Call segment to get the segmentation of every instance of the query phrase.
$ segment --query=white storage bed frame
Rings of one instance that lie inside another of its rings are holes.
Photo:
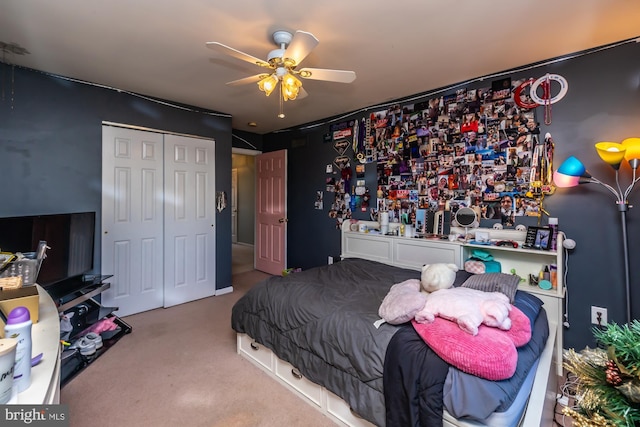
[[[357,416],[343,400],[323,387],[304,378],[295,367],[281,360],[269,349],[255,342],[246,334],[237,334],[237,352],[285,386],[313,407],[323,413],[338,425],[354,427],[373,427],[371,423]],[[561,370],[562,360],[557,360],[563,349],[558,347],[557,337],[561,335],[563,313],[557,298],[536,294],[543,302],[548,317],[550,332],[548,341],[538,363],[526,409],[519,426],[524,427],[536,427],[553,425],[554,410],[558,387],[558,374]],[[455,419],[445,409],[443,416],[443,427],[473,427],[481,424]],[[349,231],[347,224],[343,227],[343,258],[350,255],[344,251],[345,240],[344,233]],[[412,268],[406,265],[390,263],[405,268]],[[368,259],[380,261],[379,257],[374,256]],[[356,254],[361,258],[369,258],[364,254]],[[444,262],[442,259],[434,262]],[[378,223],[371,223],[372,227]]]

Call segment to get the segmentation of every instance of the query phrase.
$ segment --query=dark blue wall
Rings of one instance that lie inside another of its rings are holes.
[[[544,125],[542,106],[537,111],[542,135],[550,131],[555,141],[555,167],[572,154],[581,159],[593,175],[609,183],[614,183],[613,170],[599,159],[593,145],[599,141],[620,141],[628,137],[640,137],[640,44],[632,42],[627,44],[516,72],[508,73],[512,78],[539,77],[546,73],[560,74],[567,79],[570,87],[565,98],[552,106],[551,125]],[[590,306],[595,305],[607,308],[610,322],[626,323],[620,216],[611,194],[601,187],[593,184],[570,189],[558,189],[555,195],[545,198],[545,207],[552,216],[559,218],[559,227],[577,242],[577,247],[569,254],[567,284],[570,328],[565,331],[565,347],[581,348],[593,344],[590,320]],[[288,148],[288,219],[288,265],[306,268],[327,263],[327,255],[340,254],[340,234],[328,213],[331,200],[325,200],[324,211],[314,209],[316,191],[324,190],[325,166],[332,162],[337,153],[331,144],[323,142],[323,134],[329,132],[331,122],[323,124],[308,131],[281,132],[264,136],[264,151]],[[633,209],[627,214],[632,284],[640,283],[640,229],[639,212]],[[367,187],[375,194],[376,182],[375,164],[368,164],[366,170]],[[633,318],[640,316],[640,287],[632,285]],[[626,166],[623,172],[625,186],[629,183],[631,174]],[[488,86],[485,81],[469,84],[469,88]],[[640,200],[638,190],[631,195],[631,201]],[[367,217],[361,213],[354,213],[355,218]],[[372,107],[369,112],[384,108]],[[362,113],[350,118],[360,118]]]
[[[0,88],[4,96],[0,101],[0,216],[7,216],[86,211],[95,211],[97,215],[95,270],[100,271],[101,163],[101,122],[108,121],[215,139],[216,173],[216,191],[231,192],[231,154],[232,140],[231,117],[225,114],[206,113],[196,108],[177,108],[129,94],[57,77],[0,63]],[[216,288],[221,289],[231,285],[231,259],[230,208],[216,213]]]

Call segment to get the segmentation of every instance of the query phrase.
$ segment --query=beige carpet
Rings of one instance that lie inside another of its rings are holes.
[[[235,334],[230,325],[231,308],[245,291],[268,275],[254,270],[233,276],[234,293],[208,298],[167,309],[158,309],[123,318],[133,327],[133,332],[125,336],[114,346],[64,387],[61,392],[61,403],[69,405],[70,427],[133,426],[277,427],[288,426],[322,427],[335,426],[330,420],[252,364],[237,355]]]
[[[232,246],[232,274],[234,275],[254,270],[254,246],[252,245],[241,243],[233,243]]]

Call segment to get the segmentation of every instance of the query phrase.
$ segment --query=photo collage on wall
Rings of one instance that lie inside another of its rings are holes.
[[[324,139],[334,144],[337,154],[333,165],[341,172],[340,178],[328,176],[326,190],[336,194],[328,216],[338,219],[337,227],[356,210],[370,211],[371,219],[376,219],[380,210],[389,211],[391,221],[415,222],[417,210],[455,211],[461,207],[470,207],[476,211],[480,219],[498,220],[506,227],[514,227],[517,216],[539,216],[542,211],[541,201],[544,195],[551,193],[553,145],[551,138],[542,138],[530,95],[515,88],[525,86],[527,79],[515,81],[506,78],[490,82],[490,87],[475,89],[462,88],[450,93],[413,104],[393,106],[387,109],[374,111],[361,119],[334,125]],[[375,162],[377,166],[377,204],[369,207],[370,193],[364,186],[364,169],[356,166]],[[346,155],[348,147],[353,149],[353,156]]]
[[[541,138],[535,111],[523,108],[513,98],[513,90],[524,82],[503,79],[492,83],[491,87],[470,90],[461,88],[454,93],[411,105],[399,105],[370,114],[373,131],[370,136],[370,144],[375,147],[377,166],[377,210],[389,210],[391,220],[414,219],[417,209],[455,211],[461,207],[470,207],[476,211],[480,219],[500,220],[504,227],[514,227],[516,216],[539,216],[541,208],[540,203],[542,194],[550,192],[553,140]]]

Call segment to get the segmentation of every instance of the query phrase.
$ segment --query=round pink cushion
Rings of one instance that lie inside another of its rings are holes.
[[[425,342],[444,360],[464,372],[490,380],[501,380],[510,378],[515,372],[517,361],[517,347],[525,344],[531,339],[531,325],[528,317],[517,308],[512,306],[509,316],[513,322],[510,330],[506,331],[496,328],[480,325],[478,334],[474,336],[462,330],[455,322],[438,317],[431,324],[424,324],[412,321],[413,327]]]

